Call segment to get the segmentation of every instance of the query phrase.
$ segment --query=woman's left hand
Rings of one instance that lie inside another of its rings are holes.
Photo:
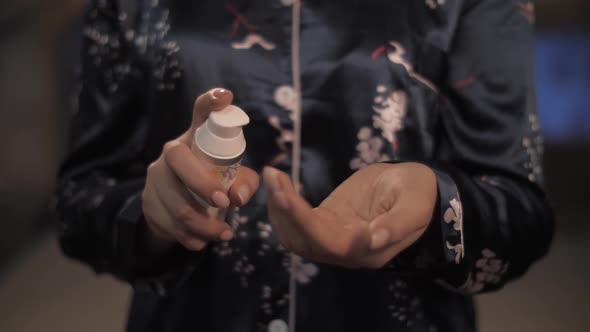
[[[434,172],[426,166],[416,163],[385,164],[381,163],[368,166],[356,172],[332,192],[317,208],[313,208],[297,194],[288,176],[284,173],[268,166],[264,171],[264,181],[268,196],[267,200],[271,223],[280,243],[287,249],[309,260],[353,268],[380,268],[417,240],[425,231],[431,221],[437,198],[437,184]]]

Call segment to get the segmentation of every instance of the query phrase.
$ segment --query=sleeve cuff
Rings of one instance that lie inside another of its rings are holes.
[[[433,169],[437,179],[437,186],[438,196],[431,223],[420,239],[394,259],[386,268],[403,273],[419,272],[430,275],[434,274],[439,276],[462,262],[464,255],[463,218],[461,201],[457,186],[452,178],[447,174],[437,169]]]
[[[434,169],[437,179],[439,201],[437,215],[433,222],[441,224],[441,238],[444,246],[443,250],[446,263],[451,263],[460,264],[464,258],[463,212],[462,205],[457,186],[450,176],[443,172]]]

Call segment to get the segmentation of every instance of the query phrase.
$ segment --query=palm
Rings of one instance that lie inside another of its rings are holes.
[[[279,239],[285,247],[305,257],[311,258],[317,261],[351,267],[384,265],[386,256],[392,256],[398,253],[400,248],[371,248],[375,233],[373,231],[375,224],[396,221],[395,212],[401,209],[395,203],[400,191],[400,183],[397,172],[393,171],[392,165],[376,164],[358,171],[336,188],[317,208],[313,209],[302,199],[296,195],[287,176],[277,172],[277,187],[267,186],[270,192],[280,192],[277,202],[269,201],[269,213]],[[416,218],[409,218],[408,223],[411,227]]]

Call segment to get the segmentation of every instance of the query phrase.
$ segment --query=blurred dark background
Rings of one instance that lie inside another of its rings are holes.
[[[73,86],[71,73],[75,72],[76,39],[73,35],[84,0],[2,0],[0,4],[0,151],[3,161],[0,165],[0,206],[3,216],[0,222],[0,332],[24,331],[123,331],[130,289],[106,276],[96,276],[86,268],[62,257],[52,233],[48,210],[59,161],[62,156],[69,99],[65,97]],[[478,297],[481,331],[590,331],[590,320],[586,303],[590,295],[588,258],[590,254],[590,174],[587,170],[590,163],[590,14],[590,2],[582,0],[538,0],[536,4],[536,75],[539,113],[545,138],[545,170],[547,187],[557,215],[557,231],[551,253],[523,278],[499,292]]]

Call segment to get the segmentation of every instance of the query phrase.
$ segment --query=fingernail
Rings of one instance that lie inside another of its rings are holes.
[[[229,197],[228,199],[227,195],[220,191],[216,191],[212,194],[211,199],[215,206],[219,208],[226,208],[229,206],[230,202]]]
[[[240,205],[242,205],[246,204],[250,194],[250,190],[246,185],[242,186],[238,189],[237,194],[239,198],[240,202]]]
[[[278,180],[278,171],[275,169],[271,167],[265,167],[263,171],[263,176],[264,182],[267,187],[268,191],[276,191],[280,190]]]
[[[218,88],[220,89],[216,89],[213,93],[213,96],[217,98],[222,98],[228,94],[230,92],[227,90],[222,88]]]
[[[273,194],[273,198],[274,200],[281,209],[288,209],[288,202],[286,197],[284,193],[280,191],[275,191]]]
[[[380,249],[384,247],[388,244],[390,238],[390,234],[388,230],[381,228],[383,229],[379,229],[373,233],[371,240],[371,244],[370,246],[372,250],[375,250]]]
[[[220,239],[223,241],[228,241],[232,239],[233,237],[233,232],[230,230],[224,230],[220,235]]]

